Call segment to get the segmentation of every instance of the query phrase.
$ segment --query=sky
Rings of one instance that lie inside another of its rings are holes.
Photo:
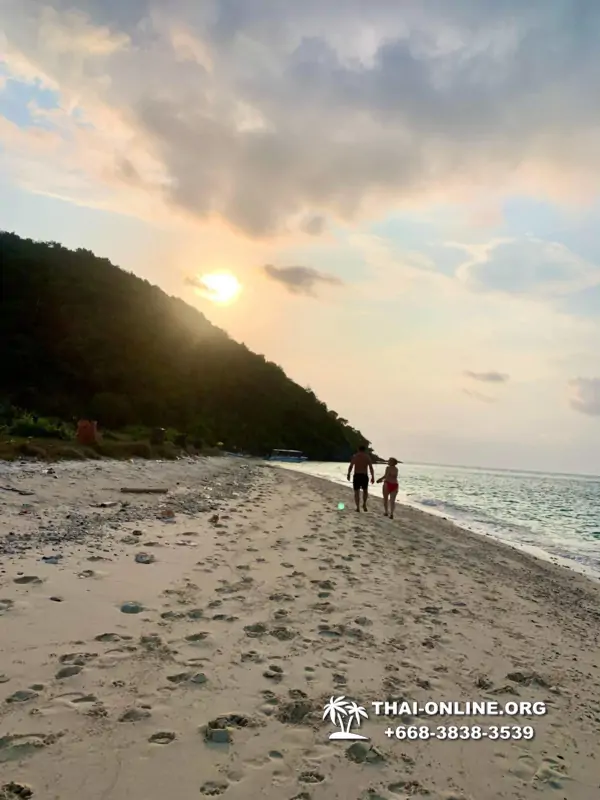
[[[234,338],[277,363],[365,434],[379,453],[410,461],[600,474],[600,53],[600,5],[594,0],[277,0],[47,0],[0,0],[0,228],[25,236],[90,249],[192,304]],[[198,278],[222,270],[236,275],[243,287],[235,303],[218,306],[197,292]]]

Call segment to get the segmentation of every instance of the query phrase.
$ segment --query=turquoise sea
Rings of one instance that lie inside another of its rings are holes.
[[[416,464],[399,464],[400,486],[398,501],[430,513],[442,516],[469,530],[498,539],[506,543],[600,579],[600,477],[552,474]],[[307,462],[303,464],[288,464],[281,467],[311,474],[348,486],[346,479],[347,464]],[[371,486],[372,493],[381,497],[381,485]],[[377,477],[383,474],[384,466],[375,467]],[[347,495],[340,494],[340,499],[348,499]]]

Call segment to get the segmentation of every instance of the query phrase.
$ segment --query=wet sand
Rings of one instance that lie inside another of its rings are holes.
[[[394,521],[384,518],[375,498],[367,515],[353,512],[350,490],[315,478],[232,458],[165,463],[82,463],[30,468],[2,476],[0,483],[34,493],[21,496],[0,488],[0,799],[29,797],[68,800],[158,800],[222,795],[228,798],[399,800],[420,796],[438,800],[555,799],[590,800],[600,794],[600,587],[587,579],[401,505]],[[420,704],[433,701],[544,702],[548,713],[527,718],[376,716],[371,703],[385,700]],[[385,735],[386,729],[451,726],[533,726],[534,740],[400,740]],[[322,716],[330,696],[355,700],[369,715],[357,731],[369,740],[352,742],[328,739],[337,728]],[[170,488],[166,495],[121,494],[121,487]]]

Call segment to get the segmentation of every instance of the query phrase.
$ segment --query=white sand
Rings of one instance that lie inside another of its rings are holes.
[[[599,587],[586,579],[414,510],[398,507],[395,521],[385,519],[375,498],[368,515],[336,510],[340,498],[351,507],[351,491],[313,478],[231,459],[160,464],[56,464],[54,476],[39,467],[0,478],[0,483],[36,492],[27,498],[0,489],[0,785],[29,785],[36,800],[185,800],[223,794],[224,800],[336,798],[371,800],[425,796],[432,799],[591,800],[600,796],[600,708]],[[387,719],[373,715],[372,702],[390,698],[420,702],[446,700],[545,701],[549,713],[533,718],[447,718]],[[533,725],[534,741],[397,741],[383,731],[403,725]],[[322,720],[323,705],[331,695],[352,697],[371,714],[359,731],[371,739],[363,745],[327,740],[335,728]],[[231,743],[207,743],[201,727],[227,713],[250,725],[230,728]],[[119,486],[170,486],[167,497],[120,495]],[[124,614],[119,608],[127,600],[144,604],[140,614]],[[155,563],[135,563],[136,553],[153,554]],[[16,787],[0,792],[2,800],[19,797]],[[20,702],[5,702],[16,692],[32,693]],[[118,506],[98,510],[91,504],[117,501]],[[119,720],[130,709],[138,720]],[[61,555],[56,565],[39,559]],[[172,508],[174,522],[159,512]],[[14,582],[35,575],[41,582]]]

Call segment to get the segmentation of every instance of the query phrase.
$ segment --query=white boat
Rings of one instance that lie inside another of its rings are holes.
[[[274,449],[271,454],[266,460],[273,461],[288,462],[299,463],[309,460],[301,451],[294,450]]]

